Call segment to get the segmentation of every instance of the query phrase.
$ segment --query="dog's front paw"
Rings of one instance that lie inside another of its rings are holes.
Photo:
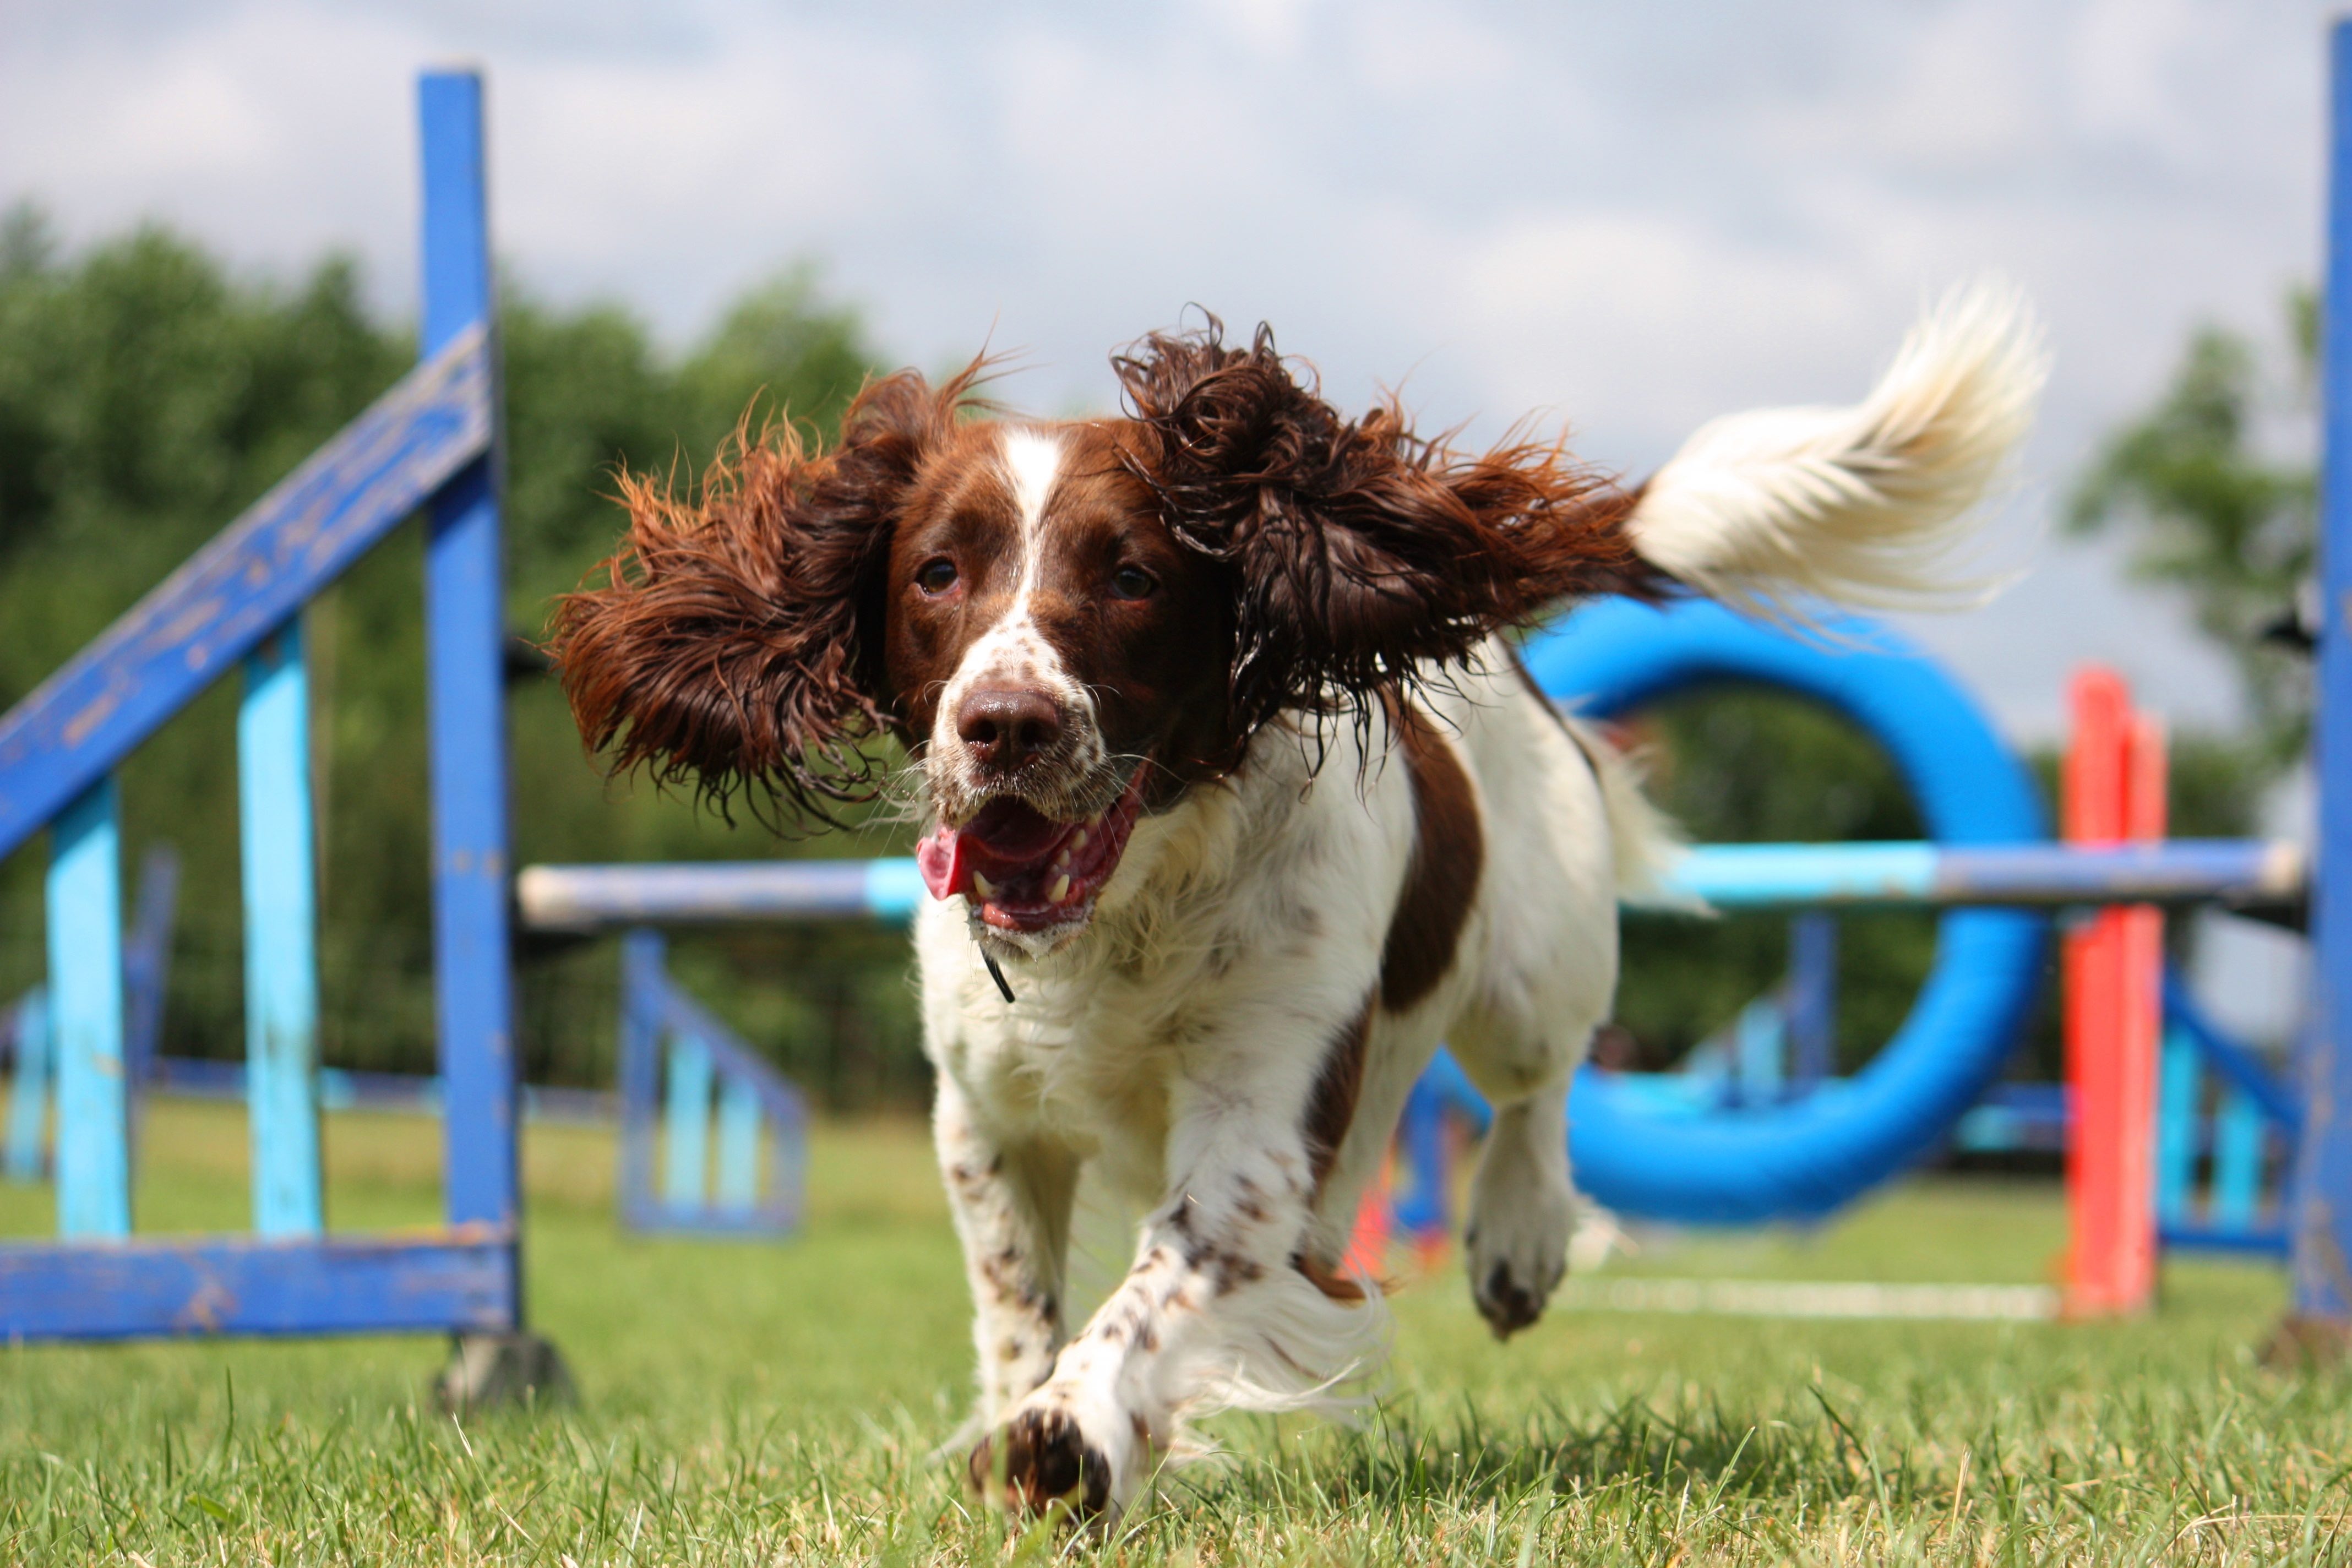
[[[1033,1394],[970,1452],[966,1473],[972,1489],[987,1501],[1023,1513],[1042,1513],[1056,1501],[1065,1502],[1074,1521],[1107,1521],[1116,1518],[1137,1491],[1144,1447],[1137,1434],[1148,1429],[1142,1422],[1084,1422],[1072,1391],[1050,1384]]]

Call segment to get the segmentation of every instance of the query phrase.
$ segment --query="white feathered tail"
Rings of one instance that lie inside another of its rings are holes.
[[[1979,284],[1948,293],[1914,329],[1869,396],[1853,407],[1764,409],[1722,417],[1700,428],[1650,481],[1629,525],[1644,558],[1696,589],[1747,608],[1802,614],[1792,595],[1885,608],[1949,607],[1979,600],[1992,584],[1954,572],[1951,549],[1966,532],[1969,511],[1984,496],[2027,429],[2047,368],[2038,329],[2021,295],[2003,285]]]

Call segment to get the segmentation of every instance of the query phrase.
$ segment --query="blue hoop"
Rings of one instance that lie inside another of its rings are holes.
[[[1907,1167],[1933,1148],[1999,1075],[2040,989],[2047,918],[2024,911],[1965,909],[1940,917],[1934,966],[1906,1023],[1876,1058],[1853,1077],[1786,1106],[1697,1116],[1660,1114],[1605,1071],[1580,1072],[1571,1103],[1570,1152],[1580,1189],[1618,1212],[1693,1223],[1742,1224],[1823,1215]],[[1954,842],[2012,842],[2046,837],[2042,807],[2028,773],[1966,694],[1930,658],[1881,626],[1853,618],[1828,617],[1823,635],[1803,638],[1748,620],[1709,601],[1682,600],[1660,608],[1613,599],[1587,606],[1528,643],[1524,658],[1539,687],[1577,711],[1605,719],[1669,692],[1719,680],[1783,687],[1840,710],[1877,740],[1904,778],[1934,838]]]

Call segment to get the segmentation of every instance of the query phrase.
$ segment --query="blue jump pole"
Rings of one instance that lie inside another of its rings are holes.
[[[242,889],[245,903],[247,1094],[251,1142],[254,1230],[264,1237],[315,1236],[323,1226],[319,1130],[317,1043],[319,1013],[308,688],[301,623],[298,615],[246,659],[247,687],[238,721]]]
[[[2330,184],[2326,298],[2322,344],[2324,420],[2315,765],[2318,786],[2317,844],[2311,893],[2312,1016],[2299,1062],[2305,1110],[2293,1215],[2293,1304],[2276,1349],[2340,1355],[2352,1348],[2352,19],[2331,27]]]
[[[484,1225],[510,1237],[518,1227],[513,1010],[508,915],[508,786],[502,679],[503,616],[496,440],[489,451],[459,472],[435,498],[429,518],[425,590],[438,1044],[444,1083],[446,1201],[451,1223]],[[488,246],[482,79],[471,70],[427,74],[419,85],[424,160],[423,353],[427,358],[466,331],[492,321],[492,273]]]
[[[47,888],[50,1023],[56,1087],[56,1157],[58,1235],[70,1241],[118,1240],[131,1234],[128,1089],[125,1071],[118,790],[110,773],[62,811],[52,826],[53,850]]]

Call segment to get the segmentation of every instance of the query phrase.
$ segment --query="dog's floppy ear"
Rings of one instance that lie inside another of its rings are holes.
[[[1559,444],[1510,442],[1475,457],[1415,436],[1394,403],[1348,421],[1283,362],[1264,325],[1247,348],[1227,347],[1213,316],[1202,331],[1152,335],[1113,362],[1132,414],[1149,434],[1134,466],[1159,492],[1172,529],[1186,546],[1229,563],[1238,606],[1231,693],[1244,739],[1285,709],[1363,708],[1371,693],[1414,684],[1422,661],[1459,661],[1496,627],[1525,621],[1562,596],[1655,589],[1655,575],[1635,553],[1623,524],[1637,498],[1572,461]]]
[[[739,790],[807,823],[835,822],[835,807],[873,799],[882,784],[881,765],[863,745],[889,722],[879,677],[884,583],[893,519],[927,451],[948,433],[981,368],[979,363],[936,389],[910,371],[869,384],[849,407],[837,447],[821,452],[786,422],[754,439],[741,427],[694,493],[679,497],[665,480],[624,472],[619,486],[632,522],[624,546],[557,608],[550,646],[585,743],[609,754],[614,773],[643,765],[660,782],[688,784],[723,811]]]

